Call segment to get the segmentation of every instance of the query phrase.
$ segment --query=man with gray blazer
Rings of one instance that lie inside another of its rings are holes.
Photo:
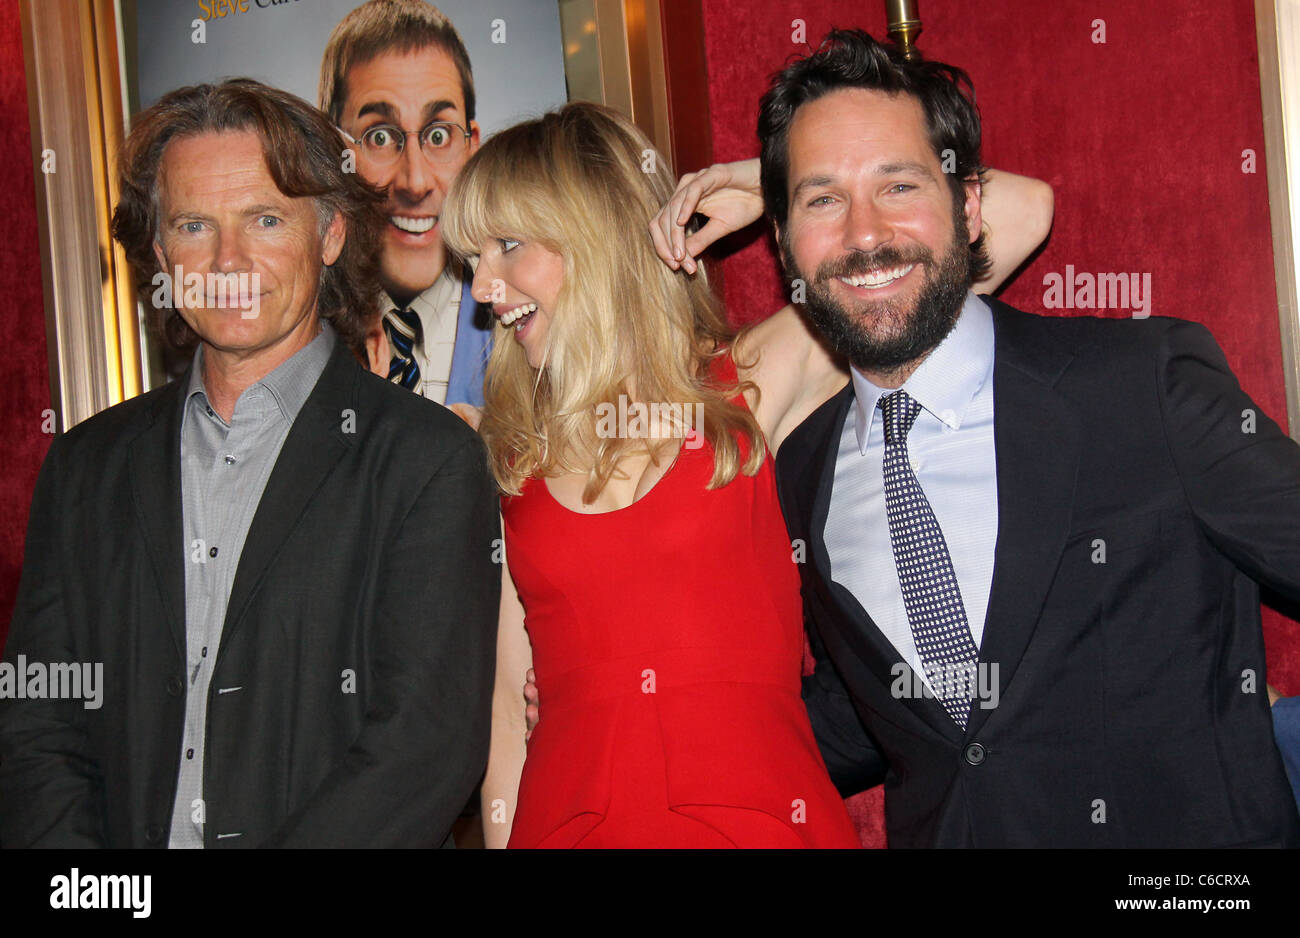
[[[497,530],[495,491],[478,437],[449,411],[367,373],[356,361],[375,293],[381,197],[341,168],[344,143],[326,117],[292,95],[243,79],[173,91],[137,118],[122,155],[122,193],[113,226],[171,340],[198,342],[190,370],[181,380],[109,409],[54,441],[35,490],[22,581],[4,663],[25,677],[89,663],[103,676],[94,702],[73,696],[69,682],[30,681],[0,701],[0,843],[7,847],[439,846],[485,769],[499,576],[491,557]]]

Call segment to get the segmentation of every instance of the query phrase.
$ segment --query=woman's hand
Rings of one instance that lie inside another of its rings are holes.
[[[662,260],[673,269],[684,268],[689,274],[696,271],[695,258],[707,247],[725,235],[745,227],[760,218],[763,214],[759,162],[756,158],[737,162],[715,164],[701,171],[684,175],[669,201],[650,223],[650,231],[656,251]],[[695,212],[708,216],[708,222],[698,231],[688,237],[684,228]]]
[[[533,669],[529,668],[526,673],[526,683],[523,691],[526,704],[525,710],[527,730],[525,736],[526,741],[530,738],[540,719],[539,704],[539,694],[535,682],[535,674]]]

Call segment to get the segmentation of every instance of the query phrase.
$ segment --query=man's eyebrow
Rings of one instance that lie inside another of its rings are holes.
[[[167,224],[172,225],[182,221],[213,221],[215,217],[203,212],[192,210],[177,210],[166,217]],[[270,203],[258,203],[241,210],[240,214],[245,217],[250,217],[265,214],[283,214],[286,210],[286,206],[282,204]]]
[[[386,101],[373,101],[362,105],[358,112],[358,119],[374,114],[378,115],[384,120],[393,124],[398,124],[398,114],[392,104]],[[441,112],[457,108],[457,104],[451,100],[440,99],[428,103],[423,107],[421,123],[427,124],[437,119]]]
[[[874,176],[886,176],[898,174],[909,174],[921,176],[931,180],[935,178],[932,169],[925,164],[913,161],[900,161],[878,165],[873,171]],[[820,174],[806,177],[800,180],[793,191],[792,198],[797,198],[803,191],[835,184],[836,178],[826,174]]]
[[[360,107],[358,114],[358,118],[364,117],[372,114],[376,114],[388,121],[393,122],[397,121],[395,109],[388,102],[382,101],[377,101],[373,102],[368,102]]]
[[[422,112],[422,123],[426,124],[438,119],[442,112],[451,109],[456,109],[457,105],[453,101],[442,99],[426,104]]]
[[[792,197],[797,197],[805,190],[829,185],[834,181],[832,177],[828,175],[823,174],[819,175],[805,177],[800,180],[793,191]]]
[[[189,210],[178,210],[166,216],[165,223],[170,226],[185,221],[212,221],[212,216],[200,212]]]
[[[910,161],[904,161],[884,164],[876,168],[875,175],[889,175],[901,173],[912,173],[932,179],[934,178],[931,168],[921,163]]]

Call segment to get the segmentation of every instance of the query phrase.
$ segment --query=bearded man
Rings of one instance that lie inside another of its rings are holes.
[[[846,796],[884,780],[890,846],[1296,846],[1300,823],[1274,739],[1266,690],[1258,586],[1300,599],[1300,450],[1243,392],[1211,335],[1198,324],[1166,318],[1127,321],[1034,316],[969,291],[982,270],[980,121],[962,71],[939,63],[909,60],[863,33],[845,31],[777,75],[760,108],[763,194],[790,278],[804,282],[809,320],[851,367],[850,380],[787,436],[776,461],[782,503],[791,537],[807,544],[803,594],[818,670],[805,681],[805,698],[829,771]]]

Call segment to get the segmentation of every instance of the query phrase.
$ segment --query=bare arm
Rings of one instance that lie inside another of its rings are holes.
[[[719,238],[759,220],[763,212],[758,159],[715,164],[703,170],[683,176],[668,203],[649,224],[651,235],[660,258],[673,269],[681,267],[691,274],[696,269],[693,259]],[[982,213],[987,229],[987,243],[992,266],[989,276],[975,284],[980,292],[991,292],[1001,285],[1047,237],[1052,223],[1055,202],[1050,185],[1039,180],[991,168],[987,173],[982,195]],[[685,226],[696,212],[709,218],[704,227],[687,237]]]
[[[792,304],[788,305],[748,332],[737,346],[737,358],[743,379],[753,380],[761,392],[757,404],[750,401],[774,456],[787,434],[844,385],[848,375],[843,364],[828,353]],[[649,225],[657,253],[668,266],[694,272],[693,258],[720,237],[756,221],[763,213],[757,159],[715,165],[683,177],[671,198]],[[1039,180],[998,170],[988,170],[982,193],[982,212],[987,231],[987,246],[992,265],[989,275],[974,285],[978,291],[990,293],[1001,285],[1045,239],[1051,228],[1054,206],[1052,187]],[[693,235],[685,236],[685,226],[696,211],[709,216],[709,222]]]
[[[773,458],[787,435],[821,404],[835,394],[849,378],[847,372],[812,333],[804,319],[793,305],[788,305],[738,336],[735,353],[740,380],[753,382],[758,388],[757,402],[748,394],[747,400],[764,434]]]
[[[485,847],[505,848],[512,828],[522,768],[526,757],[524,701],[520,693],[521,681],[532,665],[531,646],[524,625],[525,615],[507,565],[503,558],[501,598],[497,644],[497,660],[492,702],[491,739],[487,769],[480,791]]]
[[[1003,171],[989,169],[983,189],[981,207],[992,266],[989,275],[975,284],[976,292],[991,293],[1005,281],[1046,238],[1051,228],[1054,211],[1054,197],[1051,187],[1043,181]]]

